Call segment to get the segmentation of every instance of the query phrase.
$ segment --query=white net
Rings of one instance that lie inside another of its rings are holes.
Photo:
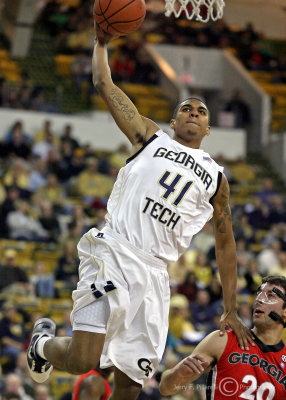
[[[223,17],[223,11],[225,4],[224,0],[165,0],[166,5],[165,7],[166,11],[165,14],[168,18],[173,13],[176,18],[180,16],[182,12],[185,12],[186,17],[190,20],[194,20],[205,23],[211,20],[215,21]]]

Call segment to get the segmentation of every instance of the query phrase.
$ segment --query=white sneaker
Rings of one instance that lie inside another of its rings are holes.
[[[32,337],[27,352],[27,356],[28,366],[30,374],[34,381],[38,383],[42,383],[46,381],[49,377],[52,371],[53,367],[50,362],[42,358],[38,355],[36,350],[36,346],[40,338],[45,337],[51,337],[51,338],[55,336],[56,325],[54,321],[48,318],[41,318],[35,322],[34,328],[32,333]]]

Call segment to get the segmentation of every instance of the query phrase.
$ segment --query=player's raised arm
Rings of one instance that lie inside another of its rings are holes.
[[[121,130],[128,138],[133,145],[134,145],[147,140],[160,128],[153,121],[141,116],[133,103],[125,93],[117,86],[113,83],[110,68],[108,62],[107,44],[111,36],[106,35],[101,29],[96,26],[95,28],[97,37],[95,43],[92,61],[93,84],[99,92],[106,104],[116,123]]]
[[[213,201],[214,213],[213,213],[215,237],[216,239],[216,257],[220,275],[223,290],[224,312],[221,321],[221,331],[224,332],[226,326],[227,326],[233,329],[237,337],[241,347],[248,349],[248,341],[253,345],[252,335],[248,328],[242,324],[237,315],[235,310],[236,304],[237,272],[237,264],[236,249],[232,226],[230,205],[229,204],[229,185],[225,176],[223,175],[219,190]]]

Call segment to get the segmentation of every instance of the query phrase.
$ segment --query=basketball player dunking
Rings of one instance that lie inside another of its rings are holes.
[[[236,251],[232,228],[229,201],[229,186],[223,171],[210,156],[199,148],[204,137],[210,134],[209,113],[205,104],[196,98],[189,98],[177,106],[170,124],[175,133],[173,140],[158,127],[156,123],[140,115],[131,100],[113,83],[108,62],[107,47],[108,37],[97,29],[97,35],[92,62],[94,84],[106,103],[117,125],[132,143],[134,152],[124,168],[120,170],[108,203],[106,225],[100,232],[94,228],[84,235],[77,246],[80,260],[78,285],[72,296],[74,303],[72,315],[73,334],[71,338],[54,337],[55,325],[50,319],[44,318],[36,321],[27,356],[32,377],[40,383],[48,378],[53,366],[74,374],[81,374],[90,370],[100,361],[101,369],[114,365],[114,389],[111,399],[135,400],[144,384],[156,371],[164,350],[168,330],[169,292],[169,282],[166,263],[176,260],[189,246],[193,235],[200,231],[213,215],[216,244],[216,254],[223,290],[224,310],[221,320],[221,335],[225,334],[225,326],[232,327],[242,348],[248,348],[248,342],[253,344],[251,332],[240,322],[235,311],[236,299]]]

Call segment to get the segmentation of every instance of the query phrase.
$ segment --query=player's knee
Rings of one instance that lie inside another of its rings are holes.
[[[70,353],[66,360],[67,364],[67,370],[73,374],[78,375],[80,375],[86,373],[95,368],[99,360],[92,358],[90,358],[88,354],[84,353],[80,354],[78,352],[76,353]]]
[[[79,375],[86,373],[93,369],[96,366],[97,362],[92,361],[92,362],[89,360],[85,360],[81,358],[69,358],[67,368],[72,374]]]

